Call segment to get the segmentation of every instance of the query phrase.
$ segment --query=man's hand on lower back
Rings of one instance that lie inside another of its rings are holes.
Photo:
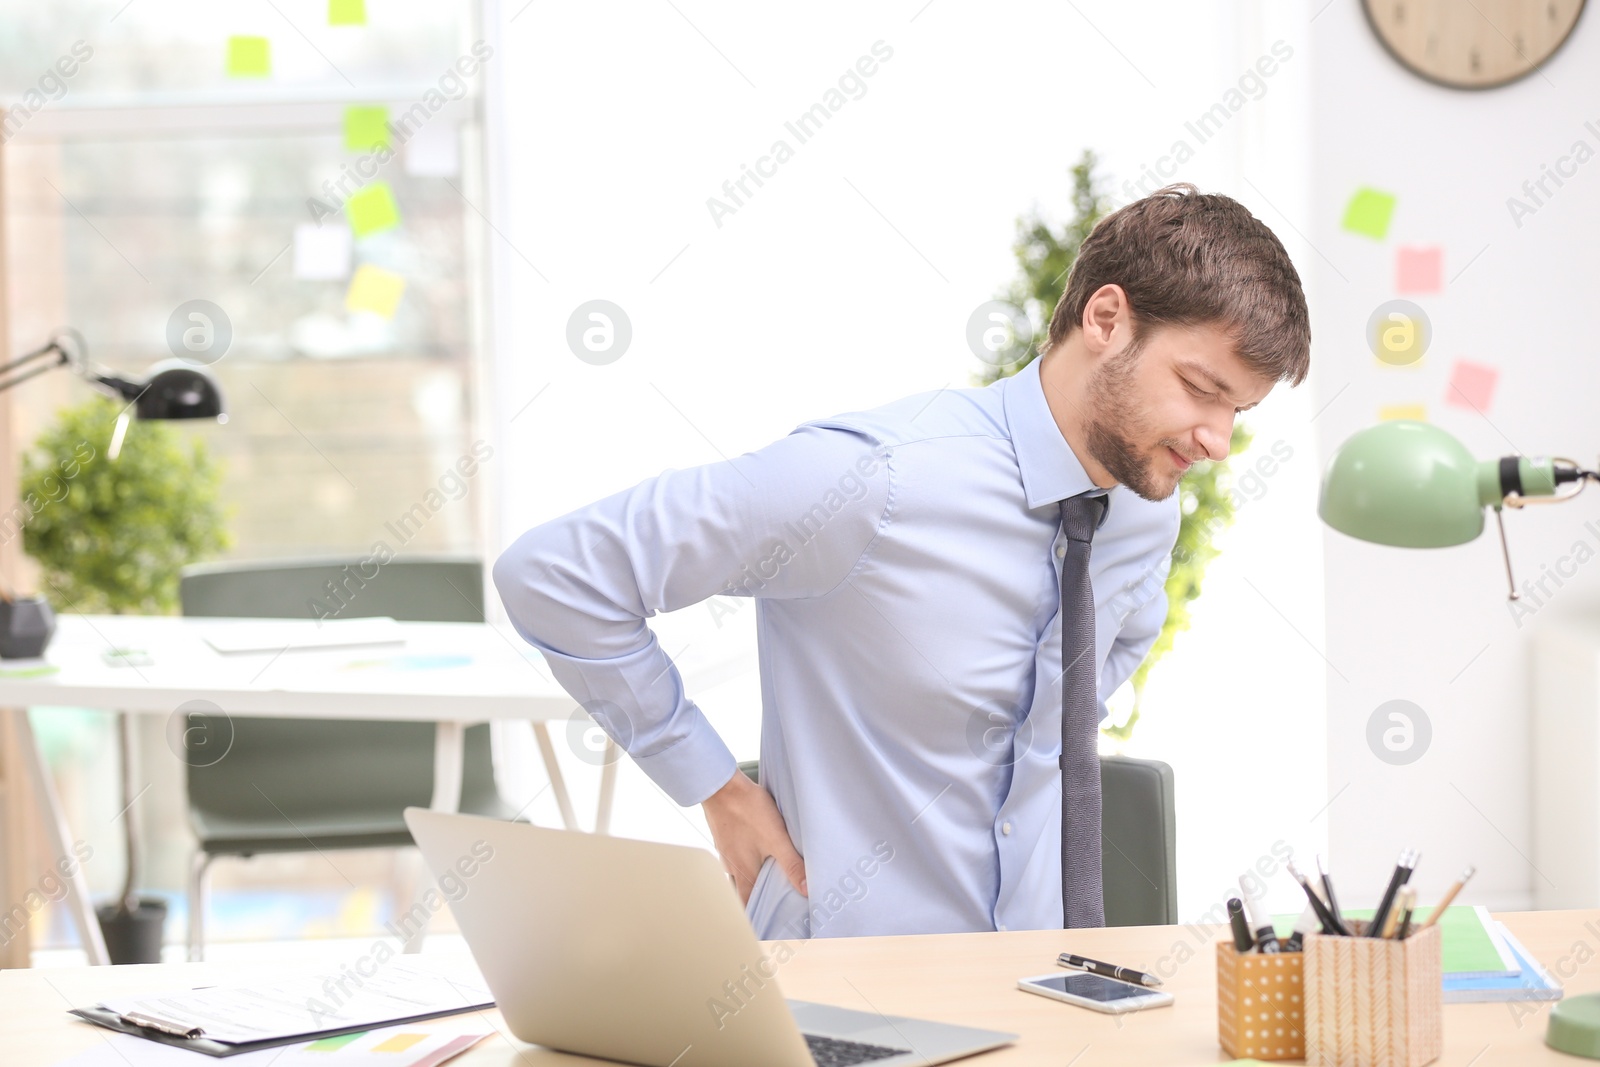
[[[715,846],[727,871],[733,878],[741,903],[748,904],[757,875],[766,857],[771,856],[790,882],[802,894],[806,893],[804,865],[789,836],[781,814],[770,795],[738,770],[729,781],[702,804]]]

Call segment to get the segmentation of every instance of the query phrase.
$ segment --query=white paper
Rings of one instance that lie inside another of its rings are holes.
[[[309,280],[340,280],[350,276],[352,257],[352,233],[348,225],[329,222],[321,225],[312,223],[297,224],[294,231],[293,270],[294,277]]]
[[[405,170],[408,175],[424,176],[453,177],[459,175],[461,163],[459,131],[455,123],[436,120],[424,124],[413,133],[404,145]]]
[[[474,968],[428,966],[412,960],[397,959],[377,966],[373,975],[351,979],[352,970],[286,975],[255,984],[218,986],[102,1002],[101,1006],[124,1016],[133,1012],[200,1028],[207,1039],[234,1044],[365,1026],[388,1025],[396,1020],[450,1010],[482,1007],[493,1003]]]
[[[321,621],[311,619],[257,620],[235,624],[218,624],[207,629],[204,640],[219,653],[277,652],[310,649],[396,644],[404,644],[404,631],[391,616],[342,620],[336,619]]]
[[[219,1058],[130,1035],[103,1031],[103,1040],[83,1052],[57,1063],[55,1067],[242,1067],[370,1067],[381,1064],[387,1067],[411,1067],[417,1063],[442,1064],[495,1032],[491,1026],[444,1022],[412,1024],[373,1030],[334,1050],[307,1051],[310,1041]],[[401,1051],[376,1051],[377,1047],[402,1034],[426,1034],[425,1040],[415,1043]],[[443,1060],[437,1057],[450,1050]]]

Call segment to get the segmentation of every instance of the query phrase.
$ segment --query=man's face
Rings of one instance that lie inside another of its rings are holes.
[[[1091,454],[1116,480],[1147,501],[1170,497],[1189,464],[1204,459],[1219,461],[1228,457],[1234,416],[1262,401],[1276,383],[1252,370],[1240,360],[1225,332],[1214,325],[1149,328],[1142,342],[1103,356],[1093,369],[1088,386],[1087,446]]]

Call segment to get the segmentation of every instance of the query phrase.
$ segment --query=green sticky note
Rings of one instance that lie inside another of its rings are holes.
[[[345,111],[344,121],[345,143],[347,149],[356,152],[364,152],[390,146],[390,133],[388,125],[388,108],[381,106],[348,106]]]
[[[328,9],[328,25],[365,25],[367,20],[364,0],[329,0]]]
[[[322,1039],[313,1042],[306,1046],[305,1051],[312,1052],[333,1052],[365,1035],[365,1031],[355,1033],[335,1036]]]
[[[232,36],[227,41],[227,74],[231,77],[264,77],[270,75],[270,43],[267,37],[251,36]]]
[[[350,196],[345,205],[345,210],[355,237],[359,238],[393,228],[400,223],[399,211],[388,183],[379,181],[371,183]]]
[[[1348,231],[1381,240],[1386,236],[1396,201],[1396,196],[1368,187],[1362,187],[1356,191],[1348,203],[1342,222],[1342,228]]]

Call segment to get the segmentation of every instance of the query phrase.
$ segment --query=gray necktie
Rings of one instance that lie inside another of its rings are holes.
[[[1061,500],[1060,509],[1067,544],[1061,572],[1062,694],[1062,752],[1060,760],[1063,800],[1061,853],[1064,928],[1104,927],[1101,849],[1101,782],[1097,750],[1098,708],[1095,644],[1095,604],[1088,571],[1092,537],[1108,505],[1107,496],[1083,494]]]

